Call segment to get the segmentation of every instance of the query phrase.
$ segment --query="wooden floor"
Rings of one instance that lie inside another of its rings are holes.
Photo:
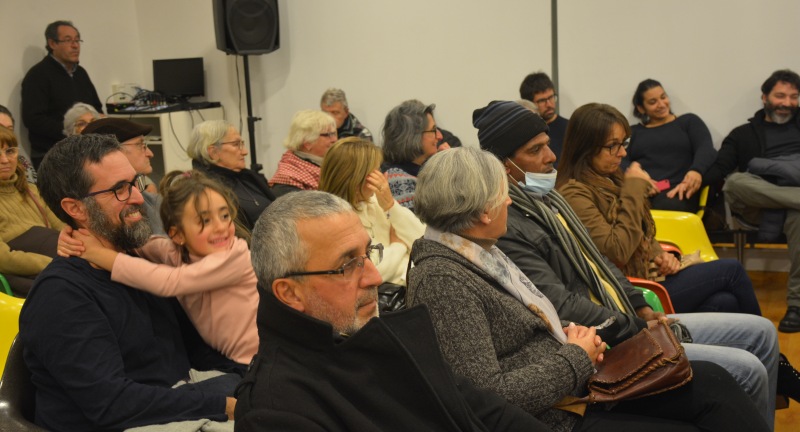
[[[788,274],[783,272],[760,272],[752,271],[748,273],[752,281],[764,316],[773,321],[776,326],[786,311],[786,287]],[[789,408],[776,411],[776,432],[794,432],[800,430],[800,403],[791,400]],[[800,333],[779,333],[779,341],[781,350],[796,368],[800,368]]]

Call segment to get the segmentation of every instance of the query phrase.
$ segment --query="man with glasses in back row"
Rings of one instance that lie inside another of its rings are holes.
[[[102,105],[95,88],[86,71],[78,64],[82,41],[79,32],[70,21],[59,20],[48,25],[45,32],[47,56],[28,71],[22,82],[22,117],[24,125],[28,128],[31,147],[31,157],[33,164],[37,169],[45,154],[54,144],[63,138],[63,115],[75,102],[84,102],[93,106],[97,111],[102,113]]]
[[[520,89],[520,98],[531,101],[535,104],[539,114],[545,121],[549,129],[550,144],[550,148],[557,158],[561,157],[562,145],[568,122],[568,119],[557,114],[556,107],[558,96],[555,92],[554,85],[548,75],[543,72],[537,72],[527,75],[521,84]],[[557,162],[555,162],[553,167],[557,167]]]
[[[23,356],[36,389],[35,423],[49,430],[119,430],[146,425],[202,419],[223,421],[231,419],[236,401],[231,396],[245,366],[235,364],[205,344],[175,300],[158,297],[113,281],[110,272],[96,268],[81,257],[57,257],[40,273],[21,310],[19,340],[24,347]],[[86,229],[107,247],[122,253],[129,253],[144,244],[151,234],[142,207],[143,199],[136,182],[138,176],[113,136],[92,134],[71,136],[56,144],[45,157],[40,168],[39,188],[44,201],[58,217],[76,229]]]

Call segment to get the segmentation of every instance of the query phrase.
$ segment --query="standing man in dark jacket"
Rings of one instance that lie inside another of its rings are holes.
[[[375,266],[382,253],[382,245],[371,245],[369,236],[349,204],[340,198],[321,191],[286,194],[269,206],[256,224],[252,238],[252,260],[259,283],[260,301],[258,315],[260,348],[237,392],[236,431],[290,430],[295,431],[356,431],[365,432],[390,430],[419,431],[540,431],[549,429],[536,419],[492,392],[473,387],[468,380],[454,375],[443,359],[427,309],[423,307],[409,309],[378,318],[377,288],[382,280]]]
[[[35,167],[38,167],[44,155],[56,142],[63,138],[63,117],[66,111],[77,102],[86,102],[102,113],[102,105],[95,88],[86,71],[78,64],[82,42],[79,31],[70,21],[55,21],[47,26],[45,32],[47,56],[28,71],[22,82],[22,121],[28,129],[31,146],[31,157]]]
[[[800,332],[800,188],[799,175],[796,165],[783,166],[777,161],[800,157],[800,117],[798,113],[798,97],[800,93],[800,75],[790,70],[777,70],[761,86],[763,107],[747,123],[732,130],[722,143],[715,162],[707,172],[704,182],[710,184],[717,183],[725,179],[724,194],[732,212],[759,226],[760,236],[766,232],[784,233],[787,238],[789,257],[791,264],[787,289],[787,311],[779,325],[779,331],[789,333]]]
[[[651,321],[663,315],[655,312],[615,265],[599,252],[580,220],[554,187],[556,175],[553,162],[557,159],[549,147],[548,127],[539,116],[514,102],[492,102],[487,107],[476,110],[473,119],[482,148],[495,154],[506,166],[512,203],[508,212],[507,231],[496,244],[526,275],[556,308],[560,317],[586,326],[597,325],[614,316],[615,321],[597,333],[612,346],[636,334]],[[772,323],[763,317],[743,314],[709,313],[671,314],[685,324],[694,338],[694,343],[683,344],[689,359],[710,361],[720,365],[730,372],[751,398],[770,426],[774,423],[774,411],[778,369],[778,351],[777,334]]]

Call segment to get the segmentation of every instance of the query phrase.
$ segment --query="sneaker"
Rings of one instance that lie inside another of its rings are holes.
[[[778,329],[780,332],[787,333],[791,333],[800,332],[800,307],[794,306],[789,306],[785,315],[779,324]]]

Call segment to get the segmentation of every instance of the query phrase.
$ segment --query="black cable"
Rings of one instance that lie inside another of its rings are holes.
[[[178,144],[178,145],[184,153],[188,153],[180,141],[174,129],[174,127],[171,116],[172,112],[168,112],[168,117],[171,131],[172,131],[173,136]],[[191,113],[189,113],[189,114],[191,118]]]
[[[236,72],[237,80],[238,98],[239,126],[239,131],[242,131],[243,126],[242,119],[242,98],[241,79],[240,75],[239,68],[238,56],[235,57]],[[253,137],[248,137],[251,138]]]

